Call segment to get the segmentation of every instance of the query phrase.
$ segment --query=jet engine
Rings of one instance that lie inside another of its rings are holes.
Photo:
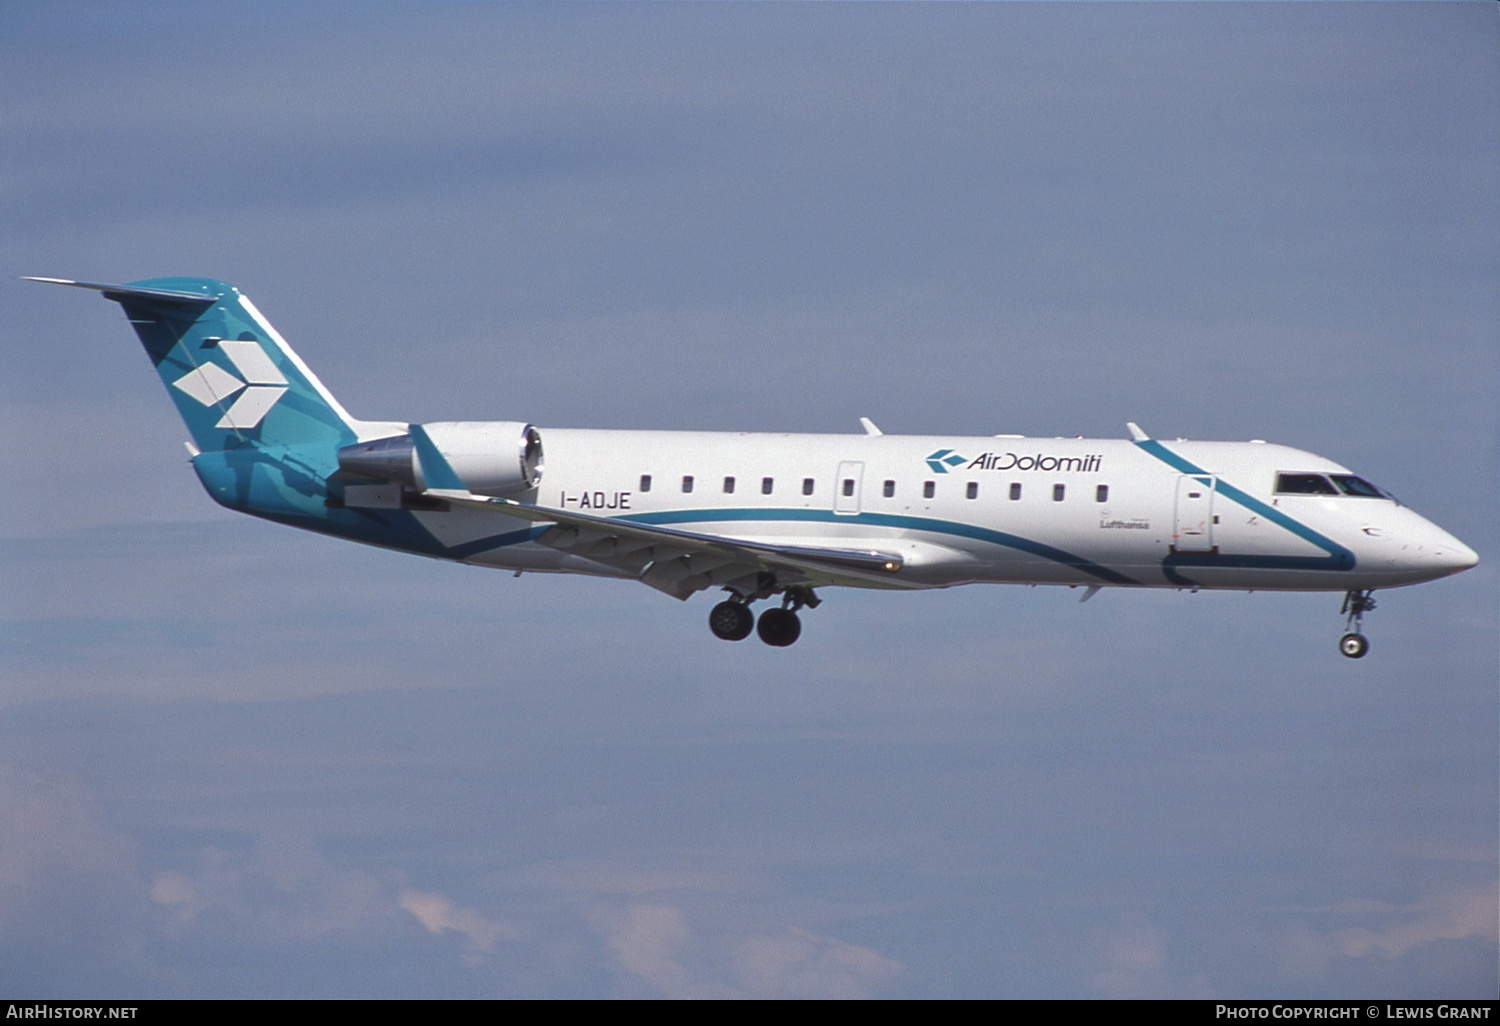
[[[532,425],[519,422],[435,422],[419,426],[468,491],[481,495],[504,496],[534,488],[540,480],[544,469],[542,441],[539,431]],[[338,462],[341,471],[366,478],[399,483],[420,492],[427,487],[421,459],[411,434],[406,434],[355,444],[339,449]]]

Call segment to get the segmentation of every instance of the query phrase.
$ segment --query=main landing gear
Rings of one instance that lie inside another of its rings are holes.
[[[750,601],[737,594],[713,607],[709,615],[709,627],[716,637],[730,641],[742,640],[750,635],[753,625],[762,642],[774,647],[786,647],[794,643],[800,636],[802,626],[796,612],[803,607],[813,608],[822,602],[809,587],[792,587],[784,589],[782,605],[778,608],[770,608],[763,611],[757,621],[749,606]]]
[[[714,635],[722,640],[735,641],[743,640],[750,634],[754,626],[755,617],[746,603],[732,599],[719,603],[710,611],[709,626]]]
[[[1362,633],[1362,618],[1364,613],[1374,610],[1376,606],[1372,590],[1355,590],[1347,591],[1341,612],[1346,614],[1346,632],[1339,641],[1340,654],[1353,659],[1361,658],[1369,651],[1369,642]]]

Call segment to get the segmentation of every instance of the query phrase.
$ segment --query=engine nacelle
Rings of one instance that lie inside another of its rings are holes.
[[[519,422],[435,422],[420,426],[468,491],[485,495],[508,495],[534,488],[540,480],[544,469],[542,440],[539,431],[532,425]],[[346,446],[338,452],[340,470],[360,476],[400,483],[420,491],[427,487],[421,462],[410,434]]]

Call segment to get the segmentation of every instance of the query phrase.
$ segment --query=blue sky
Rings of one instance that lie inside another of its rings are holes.
[[[0,231],[7,373],[0,382],[0,863],[0,991],[19,996],[1493,996],[1497,987],[1496,416],[1499,52],[1494,5],[38,5],[0,6]],[[978,587],[918,596],[832,593],[791,650],[718,643],[705,630],[706,599],[682,605],[623,582],[509,576],[351,546],[225,513],[203,495],[182,457],[183,431],[117,307],[14,280],[23,273],[119,282],[164,274],[219,276],[246,290],[352,413],[371,419],[519,419],[546,426],[850,431],[867,415],[889,432],[1122,436],[1128,419],[1163,437],[1266,438],[1321,453],[1380,483],[1478,550],[1485,562],[1457,579],[1380,594],[1367,660],[1338,658],[1339,595],[1140,593]]]

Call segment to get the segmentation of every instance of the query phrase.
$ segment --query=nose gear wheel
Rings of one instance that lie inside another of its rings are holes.
[[[1362,615],[1377,608],[1373,595],[1373,590],[1352,589],[1346,593],[1341,611],[1346,615],[1346,632],[1339,641],[1339,650],[1345,657],[1356,659],[1364,657],[1369,649],[1369,642],[1362,633]]]

